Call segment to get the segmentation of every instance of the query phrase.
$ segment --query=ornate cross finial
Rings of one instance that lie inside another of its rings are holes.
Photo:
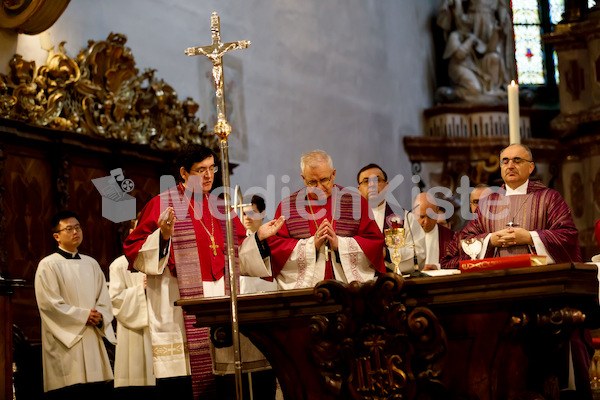
[[[207,46],[189,48],[184,52],[189,56],[193,56],[202,54],[209,58],[213,63],[212,74],[216,92],[216,103],[218,118],[217,123],[214,128],[214,131],[222,141],[227,140],[227,137],[231,131],[231,126],[227,123],[224,93],[224,86],[222,58],[225,53],[231,50],[244,49],[250,46],[251,42],[246,40],[227,43],[221,43],[220,26],[220,19],[216,12],[213,12],[211,19],[211,28],[212,44]]]

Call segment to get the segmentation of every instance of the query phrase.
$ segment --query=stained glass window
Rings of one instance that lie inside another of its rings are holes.
[[[515,58],[517,65],[518,83],[528,85],[542,85],[546,84],[545,61],[541,37],[541,26],[539,8],[537,0],[512,0],[513,18],[513,25],[515,41]],[[549,0],[556,2],[562,2],[562,0]]]
[[[515,42],[515,58],[517,66],[518,80],[520,84],[531,85],[547,85],[549,80],[559,81],[557,56],[555,50],[547,57],[544,52],[544,46],[541,38],[542,34],[551,32],[553,26],[561,22],[564,11],[564,0],[512,0],[513,23]],[[596,0],[588,0],[588,9],[596,6]],[[551,26],[545,32],[543,26]]]

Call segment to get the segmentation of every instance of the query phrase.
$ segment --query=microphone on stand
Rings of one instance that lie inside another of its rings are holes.
[[[411,236],[411,240],[413,245],[413,260],[414,266],[413,271],[409,274],[408,278],[425,277],[429,276],[419,270],[418,259],[416,253],[415,242],[411,227],[410,221],[408,221],[408,215],[413,213],[414,209],[415,209],[421,205],[417,204],[416,206],[409,210],[405,210],[406,214],[405,225],[408,224],[408,230]]]

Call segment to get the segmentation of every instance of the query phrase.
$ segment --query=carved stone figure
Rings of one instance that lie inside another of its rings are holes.
[[[452,81],[451,88],[443,87],[438,90],[438,101],[448,101],[454,97],[462,102],[492,104],[502,102],[506,99],[506,86],[516,75],[510,6],[507,0],[442,0],[436,24],[444,30],[446,42],[443,58],[449,60],[448,74]]]

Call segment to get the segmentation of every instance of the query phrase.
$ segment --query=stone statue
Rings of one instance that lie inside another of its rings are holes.
[[[455,98],[462,102],[490,104],[504,102],[506,98],[506,87],[516,75],[512,28],[511,12],[508,0],[442,0],[436,23],[445,31],[446,43],[443,58],[449,60],[448,74],[452,81],[452,86],[438,89],[437,99],[442,102]]]

